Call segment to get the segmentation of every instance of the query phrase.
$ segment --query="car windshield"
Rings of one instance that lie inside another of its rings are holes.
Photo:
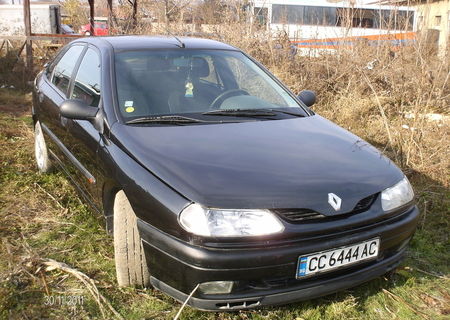
[[[146,50],[117,52],[115,56],[115,68],[119,111],[126,121],[137,118],[179,114],[225,116],[232,111],[247,110],[246,115],[254,113],[258,110],[267,114],[267,110],[286,110],[293,111],[305,116],[305,112],[291,95],[256,64],[242,53],[237,51],[212,50],[171,49],[173,50]]]

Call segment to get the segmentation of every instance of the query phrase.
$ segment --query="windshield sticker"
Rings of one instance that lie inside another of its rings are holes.
[[[194,87],[192,83],[193,82],[187,82],[185,86],[186,90],[185,95],[185,97],[193,97],[193,91]]]
[[[128,113],[130,113],[134,112],[135,108],[134,110],[134,107],[130,106],[128,107],[124,110]]]
[[[133,105],[133,101],[125,101],[124,106],[127,107],[132,107]]]

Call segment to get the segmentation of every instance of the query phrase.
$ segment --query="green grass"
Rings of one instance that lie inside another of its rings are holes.
[[[179,303],[157,291],[116,287],[112,240],[104,228],[104,221],[90,210],[80,199],[63,174],[57,171],[46,175],[38,174],[35,168],[33,155],[32,122],[28,111],[30,98],[22,93],[0,89],[0,319],[46,318],[59,319],[111,319],[113,314],[106,309],[104,317],[97,304],[85,286],[72,275],[56,270],[46,272],[41,259],[54,259],[82,272],[94,280],[99,290],[125,319],[172,319],[180,307]],[[321,298],[285,306],[233,313],[205,313],[188,307],[183,311],[181,319],[395,319],[450,319],[449,242],[449,190],[423,176],[412,181],[418,191],[421,209],[426,211],[408,253],[408,257],[394,275],[389,278],[379,278],[357,287]],[[65,305],[45,305],[48,291],[52,297],[80,295],[84,297],[84,304],[73,307]],[[10,106],[12,101],[18,107],[12,111]]]

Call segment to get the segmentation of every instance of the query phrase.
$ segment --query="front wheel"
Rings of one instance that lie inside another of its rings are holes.
[[[150,278],[148,269],[145,258],[142,242],[137,227],[137,218],[125,193],[121,190],[116,194],[114,202],[114,238],[115,260],[117,279],[119,286],[146,287],[150,286]]]

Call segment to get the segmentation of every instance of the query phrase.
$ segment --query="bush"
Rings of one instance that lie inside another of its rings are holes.
[[[18,89],[23,90],[27,88],[28,75],[26,71],[24,60],[17,58],[18,50],[10,50],[4,56],[0,55],[0,87],[4,86],[8,87],[12,86]]]

